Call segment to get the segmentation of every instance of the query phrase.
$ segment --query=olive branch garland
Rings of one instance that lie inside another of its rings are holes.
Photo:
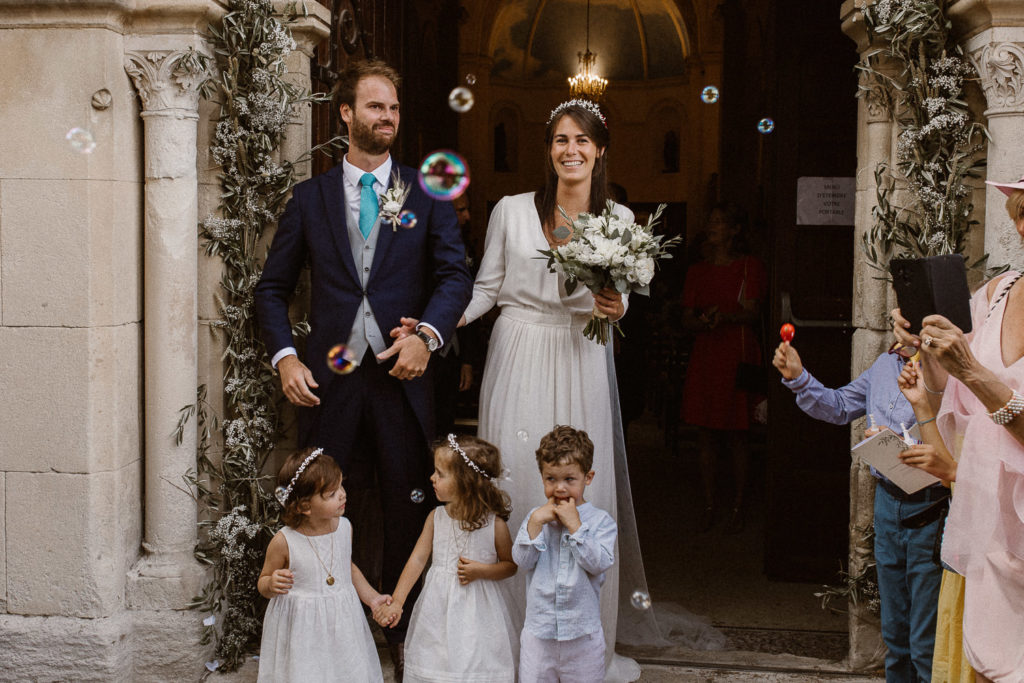
[[[211,615],[203,620],[203,644],[215,642],[214,659],[206,669],[236,670],[259,645],[262,616],[266,602],[255,589],[267,544],[280,527],[279,512],[265,468],[283,426],[278,408],[282,397],[255,320],[253,292],[262,272],[262,239],[266,227],[276,222],[298,177],[298,166],[323,148],[343,146],[345,138],[335,138],[293,160],[281,160],[278,153],[288,125],[311,103],[327,101],[328,97],[297,86],[287,78],[286,58],[296,47],[288,26],[307,8],[293,4],[277,15],[270,0],[229,0],[229,12],[209,30],[217,73],[202,84],[203,97],[218,99],[220,110],[210,149],[211,158],[219,166],[220,202],[217,213],[200,221],[199,230],[207,257],[219,257],[224,263],[217,302],[221,317],[208,325],[226,341],[223,352],[224,406],[210,405],[205,384],[198,387],[196,403],[181,409],[175,436],[180,445],[188,420],[197,419],[197,468],[184,479],[199,508],[199,539],[194,556],[210,569],[210,579],[189,607]],[[194,51],[182,59],[178,67],[210,73],[210,58]],[[304,320],[293,326],[293,334],[302,337],[309,331]],[[218,458],[213,445],[215,437],[223,443]]]

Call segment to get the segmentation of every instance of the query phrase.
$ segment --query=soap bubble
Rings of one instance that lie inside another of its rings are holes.
[[[89,154],[96,148],[96,143],[91,133],[86,129],[75,127],[68,131],[65,138],[69,143],[73,150],[82,154]]]
[[[705,103],[709,104],[716,103],[719,98],[719,92],[718,88],[712,85],[704,87],[701,93],[701,100]]]
[[[422,189],[430,196],[435,199],[449,201],[463,194],[471,181],[466,161],[458,154],[449,150],[438,150],[428,155],[419,166],[418,181]]]
[[[758,122],[757,127],[758,131],[762,134],[768,134],[774,131],[775,126],[775,122],[770,118],[763,118]]]
[[[648,610],[651,606],[651,599],[648,593],[641,590],[635,590],[631,596],[631,603],[634,608],[640,610]]]
[[[465,81],[467,85],[471,86],[475,85],[477,81],[477,77],[472,73],[468,73],[465,78]]]
[[[526,429],[521,429],[516,432],[516,435],[519,440],[524,442],[528,440],[529,435]]]
[[[468,88],[460,86],[453,89],[450,93],[448,99],[449,108],[458,113],[467,113],[473,106],[475,101],[472,91]]]
[[[410,229],[415,227],[418,219],[413,211],[405,210],[399,214],[398,224],[400,228]]]
[[[425,499],[425,495],[422,489],[413,489],[410,494],[410,499],[413,503],[418,504],[423,503]]]
[[[349,374],[355,370],[358,365],[358,360],[353,352],[343,344],[338,344],[329,350],[327,356],[327,363],[329,368],[335,373],[341,375]]]

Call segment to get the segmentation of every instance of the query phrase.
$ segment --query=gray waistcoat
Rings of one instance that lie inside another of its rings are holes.
[[[363,298],[355,318],[347,345],[361,363],[368,347],[377,355],[386,349],[385,340],[374,315],[366,294],[367,285],[374,258],[379,231],[382,227],[378,216],[368,239],[364,238],[359,229],[359,216],[352,213],[346,204],[347,221],[346,225],[354,263],[355,263],[363,290]]]

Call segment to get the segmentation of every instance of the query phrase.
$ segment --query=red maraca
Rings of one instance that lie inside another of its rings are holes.
[[[795,334],[795,328],[791,323],[786,323],[781,326],[780,331],[780,335],[781,339],[785,342],[791,342]]]

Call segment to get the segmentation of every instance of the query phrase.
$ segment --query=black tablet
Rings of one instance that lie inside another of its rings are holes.
[[[970,303],[970,293],[967,282],[964,257],[953,254],[914,259],[891,258],[890,270],[901,314],[911,323],[911,331],[916,334],[921,331],[923,318],[933,314],[943,315],[966,334],[972,330]]]

